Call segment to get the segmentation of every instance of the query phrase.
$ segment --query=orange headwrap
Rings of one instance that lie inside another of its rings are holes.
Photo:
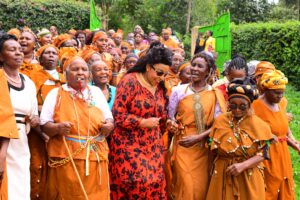
[[[265,89],[285,89],[288,82],[288,80],[283,73],[279,70],[275,70],[267,72],[262,75],[261,81],[260,83],[264,90]]]
[[[263,74],[268,71],[271,71],[275,70],[275,66],[271,63],[266,61],[263,61],[259,62],[255,70],[255,77],[256,77]]]
[[[122,41],[121,43],[121,47],[124,46],[126,47],[130,50],[132,50],[132,45],[131,45],[127,42],[126,41]]]
[[[121,38],[122,38],[122,34],[118,33],[114,33],[116,34],[113,34],[112,38],[115,38],[119,36]]]
[[[60,49],[60,54],[58,55],[60,55],[59,59],[60,59],[61,66],[66,66],[64,65],[66,60],[70,58],[75,56],[77,54],[77,50],[73,47],[64,47]],[[65,71],[64,67],[63,70],[64,71]]]
[[[6,33],[8,34],[16,36],[17,40],[20,36],[21,34],[21,31],[19,29],[15,28],[11,29]]]
[[[180,67],[179,65],[178,72],[180,72],[185,68],[188,66],[192,65],[191,64],[190,62],[187,62],[183,63]]]
[[[168,33],[166,34],[171,35],[171,33],[170,29],[162,29],[162,34],[164,33]]]
[[[60,47],[65,41],[73,39],[72,38],[72,36],[68,34],[60,34],[62,35],[58,35],[54,40],[53,44],[58,48],[60,48]]]
[[[81,57],[87,62],[91,59],[92,55],[95,55],[93,54],[98,53],[98,49],[96,47],[92,46],[87,46],[89,47],[85,47],[85,48],[77,54]]]
[[[70,34],[74,36],[76,35],[77,31],[74,29],[70,29],[68,32],[68,34]]]
[[[59,49],[57,47],[51,44],[46,44],[48,45],[45,45],[39,48],[35,54],[36,58],[39,58],[45,50],[46,49],[49,47],[51,47],[55,48],[56,52],[57,50],[58,57],[60,52]]]
[[[72,56],[66,59],[63,65],[63,71],[65,71],[71,64],[74,60],[79,59],[84,61],[83,58],[79,57],[81,56],[75,55],[73,56]]]
[[[96,42],[99,38],[106,37],[107,38],[108,37],[106,33],[102,31],[100,31],[96,33],[93,38],[92,43]]]

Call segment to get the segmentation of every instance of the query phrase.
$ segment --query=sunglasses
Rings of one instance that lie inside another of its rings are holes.
[[[240,104],[239,106],[235,104],[229,104],[229,106],[230,110],[234,110],[238,109],[242,111],[244,111],[248,109],[248,105],[246,104]]]
[[[154,68],[154,70],[156,73],[156,75],[160,77],[163,76],[165,77],[168,73],[168,72],[165,73],[164,71],[160,70],[158,70]]]

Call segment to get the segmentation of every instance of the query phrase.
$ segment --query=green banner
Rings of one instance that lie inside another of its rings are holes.
[[[97,17],[96,12],[96,10],[94,0],[90,0],[90,30],[92,31],[97,29],[101,29],[102,28],[102,24],[101,20]]]

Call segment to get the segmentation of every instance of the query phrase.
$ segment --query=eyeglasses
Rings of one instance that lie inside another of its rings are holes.
[[[242,111],[244,111],[248,109],[248,105],[246,104],[242,104],[238,105],[234,104],[229,104],[229,106],[230,110],[234,110],[238,109]]]

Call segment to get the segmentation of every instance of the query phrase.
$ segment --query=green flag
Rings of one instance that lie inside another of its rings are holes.
[[[90,30],[93,31],[93,30],[102,28],[102,24],[100,20],[99,19],[96,14],[96,10],[94,0],[90,0]]]

